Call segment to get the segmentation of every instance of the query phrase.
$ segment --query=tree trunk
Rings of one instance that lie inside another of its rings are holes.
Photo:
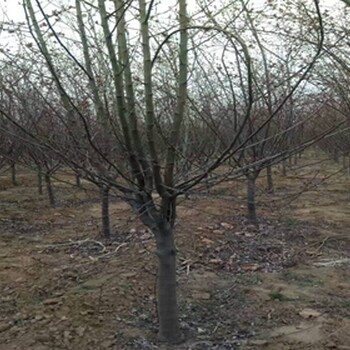
[[[274,192],[274,187],[272,173],[272,169],[271,165],[267,167],[267,192],[273,194]]]
[[[339,154],[337,149],[335,149],[333,155],[334,161],[338,163],[339,161]]]
[[[159,266],[157,286],[159,328],[159,332],[158,336],[161,341],[165,341],[171,343],[178,343],[182,340],[179,325],[176,289],[176,250],[173,232],[168,223],[159,225],[156,233],[157,247],[156,254],[158,258]]]
[[[46,172],[44,177],[45,179],[46,186],[49,202],[51,207],[54,208],[56,207],[56,203],[55,198],[51,181],[51,176],[49,172]]]
[[[109,193],[110,187],[108,186],[103,185],[99,188],[100,190],[101,203],[102,223],[102,235],[106,238],[110,238],[111,234],[110,227],[109,206]]]
[[[282,164],[282,174],[283,176],[287,176],[286,165],[286,159],[283,159]]]
[[[14,186],[18,186],[18,184],[16,178],[16,168],[15,163],[11,163],[11,175],[12,185]]]
[[[257,224],[256,205],[255,199],[256,195],[256,178],[257,178],[254,174],[253,176],[249,175],[248,174],[247,191],[247,200],[248,214],[248,218],[249,222],[253,224]]]
[[[38,187],[38,194],[41,195],[43,194],[43,190],[42,175],[42,170],[40,166],[38,166],[37,169]]]
[[[295,154],[294,157],[294,165],[297,165],[298,163],[298,154]]]
[[[81,186],[81,176],[78,174],[77,173],[75,177],[76,181],[76,185],[79,189]]]

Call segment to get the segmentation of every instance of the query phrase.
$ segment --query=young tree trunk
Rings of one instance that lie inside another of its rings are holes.
[[[347,168],[347,159],[346,155],[343,155],[343,167],[345,171]]]
[[[110,187],[108,186],[103,185],[99,188],[100,190],[101,205],[102,223],[102,235],[106,238],[110,238],[111,234],[110,227],[109,204],[109,193]]]
[[[339,161],[339,154],[337,149],[335,149],[333,155],[333,157],[334,161],[338,163]]]
[[[57,207],[56,206],[55,195],[54,197],[53,187],[51,181],[51,176],[49,172],[46,172],[44,177],[46,185],[47,192],[50,205],[53,208]]]
[[[298,154],[295,154],[294,157],[294,165],[297,165],[298,163]]]
[[[14,162],[12,163],[11,164],[11,175],[12,185],[14,186],[18,186],[17,180],[16,177],[16,167]]]
[[[273,194],[274,192],[274,186],[273,182],[272,169],[271,165],[269,166],[268,166],[266,170],[267,170],[267,192]]]
[[[257,224],[256,203],[255,199],[256,195],[256,178],[258,178],[254,175],[248,175],[247,190],[247,200],[248,214],[248,218],[249,222],[253,224]]]
[[[157,244],[156,254],[158,258],[159,267],[158,276],[157,287],[159,327],[159,332],[158,336],[161,341],[165,341],[171,343],[178,343],[182,340],[179,325],[176,289],[176,250],[173,232],[168,223],[162,223],[162,225],[158,225],[158,229],[155,233]]]
[[[282,174],[283,176],[287,176],[286,163],[286,159],[283,159],[282,164]]]
[[[42,170],[40,166],[38,166],[37,169],[37,174],[38,184],[37,182],[38,188],[38,194],[41,195],[43,194],[43,187],[42,174]]]
[[[76,185],[79,189],[81,186],[81,176],[78,174],[77,173],[75,177],[76,181]]]

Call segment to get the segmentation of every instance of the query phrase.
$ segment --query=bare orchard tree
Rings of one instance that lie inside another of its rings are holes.
[[[158,298],[159,338],[173,344],[181,340],[176,293],[176,249],[174,231],[178,196],[186,194],[208,179],[209,175],[219,169],[214,178],[216,182],[227,179],[227,161],[237,159],[248,144],[273,120],[291,95],[286,96],[261,124],[247,133],[246,128],[252,120],[255,106],[254,75],[255,63],[251,56],[247,31],[241,36],[243,8],[236,2],[226,4],[236,12],[226,27],[214,5],[204,5],[209,18],[189,14],[186,0],[170,3],[176,10],[165,13],[155,1],[138,0],[138,3],[121,0],[112,1],[98,0],[97,5],[78,0],[72,5],[63,6],[53,25],[45,0],[23,0],[30,32],[46,65],[45,71],[53,82],[49,97],[42,101],[55,101],[52,115],[58,119],[61,130],[60,137],[52,138],[51,132],[40,138],[27,131],[29,139],[59,155],[60,159],[72,168],[115,192],[132,207],[144,224],[153,231],[158,261]],[[230,55],[220,55],[226,67],[230,66],[229,79],[221,80],[226,76],[214,68],[206,81],[208,86],[219,86],[220,93],[216,95],[217,111],[221,112],[236,102],[237,124],[233,121],[232,132],[209,113],[203,113],[202,93],[194,78],[201,71],[208,72],[209,68],[202,51],[213,52],[219,47]],[[2,116],[22,131],[26,129],[20,120],[0,108]],[[318,54],[317,51],[294,84],[296,88],[311,69]],[[321,22],[318,1],[314,0],[312,7],[319,25],[312,29],[320,33]],[[199,133],[200,129],[210,131],[209,143]],[[85,13],[95,19],[88,22],[83,20]],[[103,46],[96,44],[96,37],[102,38]],[[66,16],[67,21],[60,21],[61,16]],[[71,27],[65,28],[65,23],[70,23]]]
[[[256,181],[262,171],[267,168],[268,192],[273,192],[272,165],[279,163],[293,154],[312,144],[312,140],[299,137],[306,123],[312,123],[322,102],[313,104],[314,110],[306,109],[305,113],[295,107],[302,104],[312,83],[309,75],[321,53],[324,40],[323,24],[319,9],[316,13],[308,7],[303,7],[300,16],[304,19],[303,26],[319,28],[314,51],[310,51],[309,46],[304,37],[297,37],[291,41],[287,35],[298,33],[298,28],[290,15],[294,10],[289,3],[281,6],[281,11],[276,9],[276,3],[272,2],[266,5],[269,11],[254,13],[243,0],[240,7],[229,7],[218,10],[216,16],[210,7],[210,3],[203,1],[200,6],[209,23],[228,31],[255,51],[251,72],[246,80],[245,66],[240,64],[239,56],[243,54],[229,41],[231,37],[227,37],[228,43],[223,43],[220,66],[213,57],[207,56],[205,67],[210,66],[217,77],[218,85],[212,86],[209,81],[208,72],[203,70],[203,76],[207,78],[207,86],[212,89],[206,110],[208,119],[225,121],[226,140],[237,136],[243,148],[229,159],[236,177],[236,169],[247,178],[247,199],[248,219],[252,224],[257,224],[256,203]],[[230,101],[224,113],[220,100]],[[205,54],[197,56],[197,61],[204,61]],[[243,118],[241,110],[249,110],[249,114]],[[266,29],[264,20],[269,20],[269,30]],[[324,130],[315,138],[324,137]],[[283,20],[284,30],[278,30]],[[215,105],[220,105],[221,109],[214,111]],[[310,35],[313,39],[316,32],[310,31]],[[239,16],[239,11],[243,11],[243,15]]]

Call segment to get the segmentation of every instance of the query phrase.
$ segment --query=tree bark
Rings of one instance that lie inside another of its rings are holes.
[[[286,164],[286,160],[284,159],[283,158],[282,165],[282,174],[283,176],[287,176]]]
[[[106,238],[110,238],[111,234],[110,227],[109,204],[109,193],[110,187],[108,186],[103,185],[99,188],[100,190],[101,205],[102,221],[102,235]]]
[[[38,166],[37,169],[37,174],[38,184],[37,182],[38,188],[38,194],[41,195],[43,194],[43,187],[42,174],[42,170],[40,166]]]
[[[156,254],[158,258],[159,268],[158,274],[157,289],[158,310],[159,324],[159,332],[158,334],[159,340],[171,343],[178,343],[182,341],[179,325],[176,289],[176,250],[173,232],[168,223],[160,225],[155,233],[157,242],[157,247]]]
[[[269,166],[267,168],[267,192],[273,194],[274,192],[274,187],[272,173],[272,168],[273,167]]]
[[[46,172],[44,177],[45,179],[46,186],[49,202],[50,206],[53,208],[57,207],[56,206],[55,195],[54,197],[53,187],[51,181],[51,176],[49,172]]]
[[[11,175],[12,185],[14,186],[18,186],[17,180],[16,177],[16,168],[15,163],[11,163]]]
[[[248,218],[249,222],[253,224],[257,224],[256,203],[255,198],[256,200],[256,178],[258,178],[254,175],[248,175],[247,190],[247,200],[248,214]]]
[[[294,157],[294,165],[297,165],[298,163],[298,154],[295,154]]]
[[[76,185],[79,189],[81,186],[81,176],[78,174],[77,173],[75,177],[76,181]]]
[[[333,155],[334,161],[338,163],[339,161],[339,153],[337,149],[335,149]]]

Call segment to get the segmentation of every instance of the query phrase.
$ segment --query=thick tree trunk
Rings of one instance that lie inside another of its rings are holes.
[[[51,207],[54,208],[56,207],[56,203],[54,194],[53,189],[53,187],[51,181],[51,174],[50,176],[49,172],[46,172],[44,177],[45,179],[46,186],[49,202]]]
[[[43,194],[43,187],[42,174],[42,170],[40,166],[38,166],[37,169],[37,174],[38,184],[37,182],[38,188],[38,194],[41,195]]]
[[[247,199],[248,215],[248,219],[250,223],[255,224],[257,223],[256,204],[255,198],[256,196],[256,176],[248,176],[247,189]]]
[[[182,340],[179,325],[176,289],[176,250],[173,232],[168,223],[161,225],[155,233],[157,242],[157,247],[156,254],[158,258],[159,265],[157,289],[158,303],[159,331],[158,337],[161,341],[165,341],[171,343],[178,343]]]
[[[273,194],[274,192],[274,188],[272,172],[272,167],[270,166],[268,166],[266,170],[267,170],[267,192]]]
[[[110,238],[111,234],[110,227],[109,204],[109,193],[110,187],[102,185],[99,189],[100,189],[101,206],[102,222],[102,235],[106,238]]]
[[[16,177],[16,168],[15,163],[12,163],[11,166],[11,175],[12,185],[14,186],[18,186],[17,180]]]

